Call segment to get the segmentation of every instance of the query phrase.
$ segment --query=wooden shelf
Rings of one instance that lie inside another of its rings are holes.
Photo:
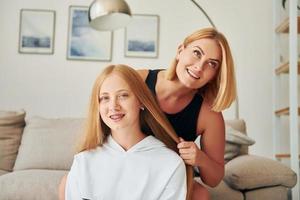
[[[289,33],[289,18],[287,18],[284,20],[277,26],[276,31],[278,33]],[[299,15],[297,19],[298,23],[298,33],[300,33],[300,17]]]
[[[288,107],[286,108],[285,108],[275,111],[275,114],[278,116],[289,115],[289,107]],[[300,107],[298,107],[298,115],[300,115]]]
[[[275,73],[278,75],[282,73],[289,73],[289,63],[288,61],[282,64],[277,68],[275,69]],[[298,74],[300,74],[300,60],[298,60]]]
[[[289,154],[275,154],[275,157],[278,159],[290,158],[292,156]],[[300,159],[300,154],[299,157]]]

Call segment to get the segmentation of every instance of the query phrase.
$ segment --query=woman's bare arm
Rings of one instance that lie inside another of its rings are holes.
[[[198,131],[202,131],[201,136],[200,145],[201,143],[201,148],[197,165],[200,171],[200,176],[203,182],[208,185],[213,187],[219,184],[222,179],[223,179],[224,175],[224,160],[225,138],[225,126],[223,117],[221,112],[218,113],[211,110],[211,108],[208,103],[204,101],[199,115],[198,122]]]

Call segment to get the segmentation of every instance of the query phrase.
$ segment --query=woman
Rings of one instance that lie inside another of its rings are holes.
[[[225,133],[224,122],[221,111],[229,107],[236,97],[236,87],[233,60],[229,46],[227,41],[223,34],[212,28],[207,28],[199,30],[188,36],[178,48],[174,59],[168,70],[141,70],[139,72],[156,98],[161,109],[166,115],[182,142],[178,146],[181,157],[184,159],[185,163],[198,168],[202,181],[207,185],[213,187],[219,184],[224,175],[224,159]],[[209,194],[206,188],[200,184],[195,182],[193,186],[193,190],[192,199],[198,200],[205,199],[209,199]],[[194,141],[199,134],[201,136],[200,143],[201,149],[198,148]]]
[[[155,102],[150,91],[136,71],[124,65],[111,65],[104,70],[97,79],[93,88],[88,117],[86,123],[85,136],[80,146],[79,153],[74,158],[73,164],[67,178],[66,191],[66,200],[87,199],[129,199],[133,200],[148,199],[175,199],[182,200],[186,199],[186,176],[184,162],[175,152],[178,151],[176,145],[179,141],[179,139]],[[152,136],[148,133],[142,131],[142,126],[151,130],[155,137]],[[163,163],[169,163],[165,166]]]
[[[198,168],[200,177],[204,183],[212,187],[218,185],[224,176],[224,163],[225,127],[223,117],[221,111],[229,107],[236,97],[236,88],[233,59],[231,53],[230,48],[226,39],[223,34],[212,28],[205,28],[197,31],[188,36],[178,48],[175,57],[168,70],[142,70],[138,71],[142,78],[144,79],[154,95],[161,109],[166,115],[176,132],[182,139],[178,146],[180,154],[186,163]],[[210,198],[207,189],[199,183],[194,182],[193,187],[192,200],[205,200]],[[199,134],[201,138],[200,142],[201,148],[200,150],[194,142],[194,140]],[[60,194],[63,194],[64,178],[60,188]]]

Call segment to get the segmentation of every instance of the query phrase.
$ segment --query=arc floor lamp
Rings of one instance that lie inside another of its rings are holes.
[[[123,0],[94,0],[89,7],[89,19],[90,25],[94,28],[98,30],[113,30],[124,27],[129,23],[131,16],[131,11],[129,5]],[[191,0],[201,11],[205,16],[213,27],[216,28],[216,27],[211,19],[205,11],[195,0]]]

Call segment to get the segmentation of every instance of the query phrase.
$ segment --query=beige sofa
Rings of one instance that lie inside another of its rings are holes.
[[[75,148],[75,142],[81,133],[83,120],[81,119],[47,119],[39,117],[26,118],[26,125],[23,132],[25,112],[0,112],[0,200],[54,200],[58,199],[58,185],[62,176],[66,174],[71,165]],[[241,136],[237,130],[244,133],[246,132],[245,124],[243,120],[230,120],[226,121],[227,127],[227,135],[226,152],[225,156],[227,161],[225,177],[221,183],[215,188],[209,188],[212,198],[216,200],[265,200],[269,199],[276,200],[286,200],[288,195],[288,190],[295,185],[296,181],[295,173],[287,167],[277,161],[247,154],[247,146],[253,143],[250,138]]]

